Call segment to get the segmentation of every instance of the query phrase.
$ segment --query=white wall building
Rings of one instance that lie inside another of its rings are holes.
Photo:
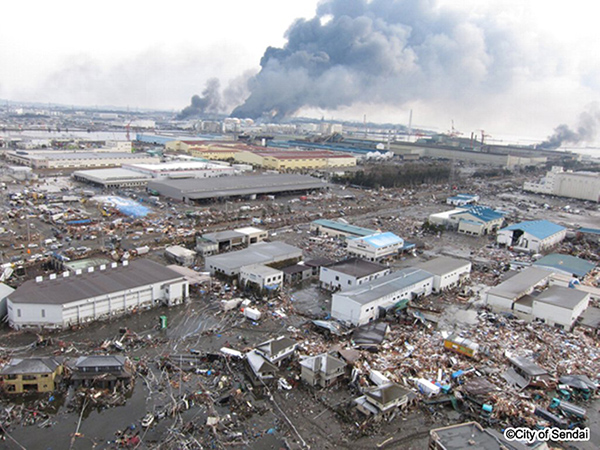
[[[330,290],[348,290],[369,282],[386,275],[391,271],[388,267],[375,263],[363,260],[359,258],[352,258],[327,266],[321,266],[319,280],[322,288]]]
[[[418,265],[418,268],[422,269],[434,275],[433,284],[433,291],[438,292],[446,289],[450,289],[457,286],[469,278],[472,264],[468,261],[454,258],[442,256]]]
[[[268,238],[268,231],[264,230],[254,227],[243,227],[245,228],[240,228],[233,230],[244,235],[244,243],[247,245],[255,244],[256,243],[261,242]]]
[[[359,237],[347,240],[347,250],[349,255],[359,257],[371,261],[377,261],[396,256],[405,243],[403,239],[390,232],[379,233],[363,237]]]
[[[27,281],[8,297],[7,301],[9,325],[16,329],[31,327],[40,328],[63,328],[121,314],[136,309],[152,307],[161,304],[175,305],[183,302],[189,295],[188,283],[183,276],[153,261],[141,259],[130,263],[125,262],[121,265],[114,263],[109,266],[91,267],[85,272],[79,271],[74,275],[67,272],[58,276],[54,274],[46,279],[39,277],[35,280]]]
[[[478,236],[492,233],[501,227],[504,221],[504,213],[497,211],[485,206],[469,206],[439,213],[431,214],[428,220],[431,224],[444,226],[450,229],[454,229],[463,234],[474,235]]]
[[[420,296],[431,295],[433,283],[433,275],[421,269],[409,268],[392,273],[351,290],[335,293],[332,297],[332,308],[331,317],[358,326],[363,325],[380,317],[382,311],[392,307],[398,302]]]
[[[122,167],[137,172],[156,178],[205,178],[234,175],[237,171],[229,165],[195,161],[174,161],[172,162],[153,164],[127,164]]]
[[[274,289],[282,285],[283,281],[283,272],[261,264],[250,265],[242,267],[240,271],[240,280],[243,284],[248,283],[252,283],[261,288]]]
[[[537,193],[554,195],[571,198],[600,202],[600,173],[586,172],[579,172],[565,171],[561,166],[555,166],[538,182],[525,182],[523,188],[524,190]]]
[[[60,169],[83,168],[119,167],[124,164],[133,163],[160,163],[160,158],[148,155],[144,153],[109,152],[95,151],[73,151],[69,152],[51,151],[32,151],[6,152],[6,160],[37,169]]]
[[[532,310],[531,315],[536,319],[540,319],[549,325],[567,329],[571,329],[577,319],[587,308],[589,304],[590,294],[574,289],[556,286],[552,286],[533,299]]]
[[[486,304],[493,309],[491,310],[505,312],[514,310],[516,302],[523,297],[532,293],[537,288],[541,288],[547,286],[553,272],[539,268],[529,267],[506,280],[488,291],[486,300]]]
[[[539,220],[535,221],[529,221],[511,225],[498,231],[497,236],[497,243],[518,250],[538,253],[551,248],[563,241],[566,236],[567,229],[561,226],[545,220]]]
[[[173,261],[182,266],[188,267],[194,264],[196,256],[196,252],[194,251],[178,245],[173,246],[165,247],[164,253],[165,257],[172,261]]]

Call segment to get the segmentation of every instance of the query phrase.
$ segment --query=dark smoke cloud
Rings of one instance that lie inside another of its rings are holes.
[[[537,148],[544,149],[558,149],[564,144],[572,144],[587,143],[593,141],[596,137],[600,120],[600,110],[598,104],[593,104],[588,107],[588,110],[582,113],[579,117],[579,122],[575,130],[571,129],[568,125],[562,124],[556,127],[553,134],[545,141],[539,144]]]
[[[177,117],[180,120],[192,117],[196,117],[208,113],[219,113],[221,109],[220,81],[216,78],[212,78],[207,81],[206,86],[202,93],[202,97],[195,95],[192,97],[190,105],[183,109]]]
[[[511,85],[518,73],[518,65],[523,63],[525,49],[515,41],[515,32],[492,17],[472,16],[439,6],[432,0],[328,0],[320,5],[314,18],[297,20],[286,32],[287,43],[281,48],[268,47],[260,61],[261,71],[248,82],[251,93],[247,100],[233,111],[232,116],[256,118],[263,116],[280,118],[291,115],[303,107],[314,107],[332,110],[359,102],[400,106],[410,100],[478,98],[481,93],[499,92]],[[530,60],[528,67],[535,66]]]

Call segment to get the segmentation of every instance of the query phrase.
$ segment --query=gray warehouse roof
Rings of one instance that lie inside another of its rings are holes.
[[[29,280],[22,285],[7,298],[14,303],[47,304],[65,304],[103,295],[105,295],[156,283],[178,280],[183,278],[180,274],[157,263],[149,260],[142,259],[133,261],[126,266],[120,265],[114,268],[109,267],[104,270],[97,269],[93,272],[83,272],[82,274],[65,277],[59,275],[56,279],[52,280],[46,278],[40,282]]]
[[[336,263],[326,268],[329,270],[333,270],[353,277],[360,278],[377,273],[381,272],[387,269],[387,267],[376,263],[371,262],[358,258],[351,258]]]
[[[275,242],[262,242],[254,244],[245,249],[220,255],[217,255],[206,258],[206,266],[214,265],[231,270],[239,270],[241,267],[254,264],[267,264],[276,259],[283,260],[280,258],[289,259],[296,258],[302,256],[302,251],[298,248],[282,242],[277,241]]]
[[[577,290],[577,289],[566,288],[558,286],[551,286],[535,298],[535,301],[553,305],[572,310],[574,308],[589,295],[587,292]]]
[[[471,263],[465,260],[442,256],[423,263],[418,265],[418,267],[431,273],[435,275],[443,275],[447,273],[452,271],[457,270]]]
[[[491,289],[488,294],[510,299],[516,299],[527,293],[532,288],[536,285],[549,277],[552,273],[547,270],[539,268],[529,267]]]
[[[72,176],[88,179],[88,180],[98,182],[133,180],[148,180],[153,178],[148,175],[128,169],[118,168],[108,168],[106,169],[82,170],[73,172]]]
[[[163,188],[173,191],[179,191],[180,195],[192,200],[258,194],[264,194],[325,188],[327,184],[320,180],[309,176],[290,174],[263,174],[261,175],[238,176],[204,179],[160,180],[149,182],[148,187],[161,193]]]
[[[361,287],[333,295],[342,295],[360,304],[367,304],[380,298],[405,289],[417,283],[433,277],[430,273],[420,269],[410,268],[397,271],[362,285]]]

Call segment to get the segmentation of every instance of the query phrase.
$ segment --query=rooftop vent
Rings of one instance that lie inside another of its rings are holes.
[[[123,260],[123,265],[124,267],[128,266],[129,262],[130,261],[126,260],[124,262]]]

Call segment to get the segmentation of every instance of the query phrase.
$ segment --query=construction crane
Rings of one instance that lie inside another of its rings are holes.
[[[491,135],[487,134],[485,134],[485,130],[482,129],[481,132],[481,143],[483,146],[485,139],[485,138],[489,137],[493,137]]]
[[[459,136],[463,134],[462,132],[457,131],[454,125],[454,121],[452,118],[451,123],[451,129],[452,130],[448,131],[448,136],[453,138]]]

